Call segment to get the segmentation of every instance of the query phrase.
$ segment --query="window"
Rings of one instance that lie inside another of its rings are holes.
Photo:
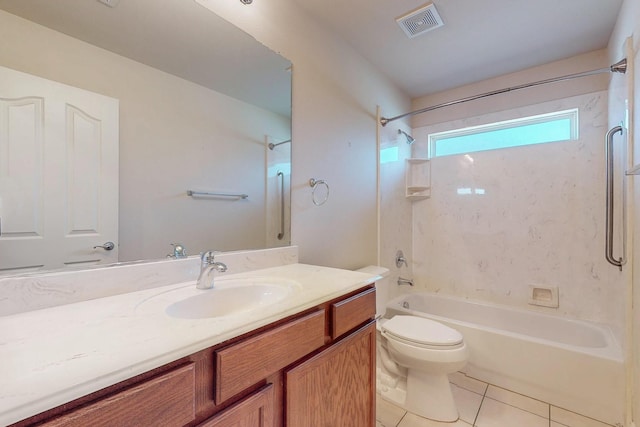
[[[578,109],[563,111],[478,126],[431,134],[429,136],[429,157],[436,157],[528,145],[571,140],[577,140]]]
[[[384,148],[380,150],[380,164],[395,162],[399,160],[399,152],[398,147],[387,147],[389,148]]]

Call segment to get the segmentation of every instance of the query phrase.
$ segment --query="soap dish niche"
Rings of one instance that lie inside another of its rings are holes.
[[[529,299],[528,304],[533,305],[555,308],[559,308],[559,302],[558,287],[554,287],[535,285],[529,285]]]

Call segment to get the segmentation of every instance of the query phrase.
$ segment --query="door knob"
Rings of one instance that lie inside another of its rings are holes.
[[[115,246],[114,243],[109,241],[110,242],[107,242],[102,245],[98,245],[93,247],[93,249],[101,248],[108,251],[113,250]]]

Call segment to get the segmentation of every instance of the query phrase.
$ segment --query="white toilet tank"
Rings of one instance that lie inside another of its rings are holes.
[[[388,301],[390,282],[389,269],[379,266],[375,266],[371,265],[357,270],[356,271],[373,275],[377,275],[382,277],[381,279],[377,280],[375,285],[376,291],[376,317],[383,316],[386,311],[386,304]]]

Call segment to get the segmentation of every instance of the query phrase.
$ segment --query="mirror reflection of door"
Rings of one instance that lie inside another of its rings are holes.
[[[119,111],[118,100],[6,68],[0,68],[0,272],[23,272],[60,268],[77,264],[86,265],[117,262],[118,257],[118,141]],[[112,250],[106,250],[108,241],[115,243]]]

